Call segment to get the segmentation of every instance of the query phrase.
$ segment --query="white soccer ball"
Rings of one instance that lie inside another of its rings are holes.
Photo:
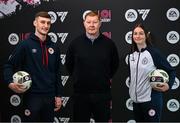
[[[31,77],[30,77],[29,73],[28,73],[24,71],[16,71],[18,72],[14,73],[13,78],[13,82],[18,83],[23,85],[24,92],[25,91],[26,91],[31,87],[32,83]]]
[[[165,71],[161,69],[157,69],[153,71],[149,74],[150,82],[151,87],[153,88],[157,87],[157,84],[159,84],[159,85],[165,82],[169,83],[168,82],[169,80],[169,76],[166,71]]]

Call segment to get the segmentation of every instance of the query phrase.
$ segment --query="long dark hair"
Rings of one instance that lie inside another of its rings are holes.
[[[147,46],[151,45],[152,47],[151,35],[152,34],[148,31],[146,29],[143,25],[142,23],[137,23],[134,27],[132,31],[132,36],[131,40],[132,38],[132,43],[131,52],[138,51],[137,45],[133,39],[134,30],[138,27],[142,28],[143,32],[144,31],[146,39],[146,42]]]

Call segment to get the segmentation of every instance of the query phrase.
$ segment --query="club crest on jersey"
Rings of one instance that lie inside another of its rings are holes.
[[[48,52],[51,54],[55,53],[54,52],[54,49],[52,48],[48,48]]]
[[[37,53],[37,49],[32,49],[32,53]]]
[[[155,116],[156,113],[154,109],[150,109],[148,112],[149,116],[152,116],[150,117]]]
[[[145,57],[144,59],[143,57],[142,64],[145,65],[148,63],[148,59]]]
[[[31,113],[29,109],[25,109],[24,113],[26,116],[30,116],[31,114]]]

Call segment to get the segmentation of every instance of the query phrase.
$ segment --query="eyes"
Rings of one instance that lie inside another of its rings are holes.
[[[146,34],[142,31],[140,32],[134,32],[133,34],[134,36],[139,35],[143,36],[144,35]]]
[[[47,24],[49,27],[51,24],[51,22],[49,21],[41,20],[40,23],[43,24]]]
[[[100,22],[96,21],[86,21],[87,24],[92,24],[90,23],[94,24],[98,24]]]

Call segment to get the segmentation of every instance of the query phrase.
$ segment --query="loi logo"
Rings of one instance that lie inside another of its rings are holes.
[[[105,9],[100,11],[99,9],[99,13],[101,18],[101,22],[110,22],[111,20],[111,10],[107,10]]]
[[[102,34],[111,39],[111,32],[103,32]]]

